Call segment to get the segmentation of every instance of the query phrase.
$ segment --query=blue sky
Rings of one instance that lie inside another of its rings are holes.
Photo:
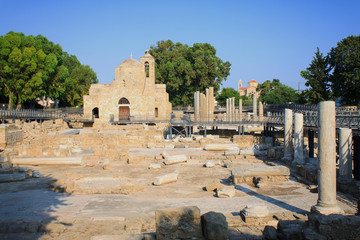
[[[85,1],[40,1],[0,0],[0,35],[4,35],[11,30],[29,35],[42,35],[62,46],[64,51],[77,56],[82,63],[91,66],[97,74],[100,83],[109,83],[115,78],[114,68],[133,54],[133,58],[139,60],[147,48],[161,40],[170,40],[190,45],[208,42],[216,48],[218,57],[232,64],[230,75],[222,86],[237,88],[237,82],[241,79],[245,84],[252,79],[263,82],[277,77],[283,83],[297,89],[299,80],[303,90],[305,81],[300,76],[300,71],[306,69],[311,61],[318,46],[322,52],[326,53],[347,35],[360,35],[360,22],[359,18],[360,0],[336,1],[305,0],[299,1],[215,1],[211,0],[157,1],[117,1],[113,0]]]

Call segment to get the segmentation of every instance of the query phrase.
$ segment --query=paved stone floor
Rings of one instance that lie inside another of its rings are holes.
[[[19,239],[20,234],[22,239],[107,239],[106,237],[100,238],[95,237],[110,233],[115,234],[117,230],[107,230],[106,226],[98,227],[104,230],[81,230],[83,226],[90,223],[95,228],[94,221],[110,221],[113,227],[118,226],[114,223],[130,221],[129,219],[142,218],[149,222],[149,226],[145,232],[154,232],[154,214],[156,209],[184,206],[196,206],[200,208],[202,214],[211,211],[221,212],[230,217],[232,221],[240,221],[239,212],[248,204],[263,204],[267,206],[272,214],[291,212],[306,214],[317,201],[317,194],[310,191],[307,185],[297,182],[294,178],[282,183],[274,183],[260,189],[246,184],[235,185],[236,195],[232,198],[217,198],[214,192],[207,192],[202,189],[210,180],[215,178],[221,180],[224,185],[232,185],[228,180],[231,175],[229,169],[219,166],[212,168],[204,168],[202,161],[191,161],[187,163],[164,166],[160,169],[154,170],[148,170],[149,163],[131,165],[124,163],[114,163],[109,170],[103,170],[99,167],[86,168],[82,167],[33,167],[45,177],[37,179],[29,179],[24,182],[0,183],[0,223],[13,223],[17,221],[38,222],[44,221],[48,226],[52,222],[64,221],[76,226],[77,230],[71,229],[73,235],[63,229],[49,230],[50,234],[42,235],[37,233],[27,234],[21,233],[15,234],[0,234],[0,239]],[[144,187],[127,195],[121,194],[89,194],[79,195],[54,192],[49,189],[49,183],[54,180],[71,177],[74,181],[85,177],[89,178],[100,176],[112,177],[121,176],[139,181]],[[232,239],[242,239],[246,235],[246,239],[258,239],[261,234],[261,228],[238,225],[233,230]],[[179,170],[179,178],[177,182],[159,186],[153,186],[152,181],[156,175],[174,171]],[[243,160],[232,163],[234,168],[265,165],[263,163],[254,163]],[[338,205],[346,212],[354,212],[355,208],[339,200]],[[87,222],[80,226],[75,225],[82,220]],[[126,235],[132,232],[128,224]],[[129,237],[121,237],[116,239],[133,239]],[[137,233],[142,230],[138,229],[133,231]],[[26,231],[30,227],[24,227]]]

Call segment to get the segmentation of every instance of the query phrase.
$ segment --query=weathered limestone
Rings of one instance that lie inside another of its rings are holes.
[[[254,119],[257,119],[257,98],[256,94],[253,94],[253,113]]]
[[[204,150],[209,151],[225,151],[231,149],[235,147],[238,147],[234,144],[208,144],[204,146]]]
[[[234,184],[244,183],[242,182],[252,183],[254,177],[266,177],[268,182],[269,181],[284,181],[288,179],[290,175],[290,171],[289,168],[282,166],[275,166],[271,167],[256,167],[237,169],[233,169],[231,172]]]
[[[232,155],[239,155],[239,151],[240,151],[238,147],[234,147],[230,149],[225,151],[224,154],[225,156]]]
[[[352,178],[352,149],[351,151],[352,145],[352,129],[344,128],[340,128],[339,131],[339,164],[340,162],[339,169],[339,175],[350,179]]]
[[[292,159],[293,149],[292,145],[293,127],[293,119],[292,110],[288,109],[285,109],[285,115],[284,134],[284,157],[288,159]]]
[[[208,160],[207,162],[206,160],[205,167],[207,168],[211,168],[215,166],[215,164],[213,160]]]
[[[241,218],[247,223],[263,222],[262,223],[272,220],[272,216],[269,213],[267,206],[263,205],[248,204],[244,209],[240,211]]]
[[[217,197],[220,198],[225,198],[234,197],[236,193],[236,190],[233,188],[228,187],[224,187],[220,189],[217,189]]]
[[[82,157],[35,157],[33,158],[14,158],[12,161],[14,165],[83,165],[83,161]]]
[[[161,168],[161,164],[155,163],[151,163],[148,168],[151,169],[160,169]]]
[[[18,181],[22,181],[26,179],[26,173],[13,173],[9,174],[0,174],[0,182],[9,182]]]
[[[259,120],[262,121],[263,119],[263,104],[260,100],[259,105]]]
[[[156,231],[156,240],[182,239],[191,239],[202,238],[201,222],[200,217],[200,208],[193,206],[188,207],[182,207],[167,209],[157,210],[155,211]]]
[[[311,208],[311,211],[327,215],[340,212],[340,208],[337,206],[336,193],[336,137],[335,139],[336,131],[335,108],[335,102],[331,101],[323,101],[325,102],[320,102],[318,106],[319,110],[319,152],[318,154],[319,158],[318,181],[318,200],[316,205]]]
[[[242,149],[239,151],[239,155],[246,155],[251,156],[266,155],[267,153],[267,151],[262,151],[254,149]]]
[[[239,119],[241,122],[242,118],[242,110],[243,112],[242,107],[242,100],[240,97],[239,102]]]
[[[214,89],[215,88],[211,87],[205,90],[205,94],[201,93],[198,91],[194,93],[194,113],[195,121],[212,121],[214,118]]]
[[[214,212],[209,212],[201,216],[201,221],[203,233],[204,237],[209,240],[226,240],[229,238],[228,233],[228,224],[226,218],[222,213]]]
[[[164,174],[161,175],[154,178],[153,184],[157,186],[177,181],[179,173],[177,172],[179,171],[175,171],[175,172]]]
[[[217,179],[212,180],[211,182],[207,183],[205,187],[206,191],[213,191],[219,189],[221,185],[219,180]]]
[[[200,92],[198,91],[197,90],[194,94],[194,109],[195,121],[198,121],[200,117]]]
[[[299,113],[295,113],[294,132],[294,163],[297,164],[305,164],[303,150],[304,146],[303,139],[304,132],[303,134],[303,114]]]
[[[168,165],[179,163],[182,163],[187,161],[187,156],[185,155],[175,155],[171,156],[166,156],[164,162],[167,166]]]

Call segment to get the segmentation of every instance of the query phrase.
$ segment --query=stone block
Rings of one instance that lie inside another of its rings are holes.
[[[177,171],[174,172],[165,174],[155,177],[153,184],[157,186],[177,181],[179,172]]]
[[[148,168],[149,169],[160,169],[161,168],[161,164],[155,163],[151,163]]]
[[[224,154],[225,156],[232,155],[239,155],[240,149],[238,147],[234,147],[230,149],[225,151]]]
[[[223,198],[234,197],[236,193],[236,190],[233,188],[228,187],[224,187],[220,189],[217,189],[217,197],[219,198]]]
[[[168,165],[179,163],[182,163],[187,161],[187,156],[185,155],[175,155],[171,156],[166,156],[164,162],[167,166]]]
[[[286,179],[289,177],[290,173],[290,169],[286,167],[282,166],[274,166],[272,167],[257,167],[249,168],[237,169],[233,169],[231,172],[234,183],[237,184],[244,182],[245,179],[246,181],[246,178],[261,177],[284,177],[282,178],[278,178],[278,180]]]
[[[226,218],[222,213],[213,212],[209,212],[201,216],[201,221],[203,233],[204,237],[209,240],[227,240],[229,236],[228,231],[228,224]]]
[[[0,182],[9,182],[18,181],[22,181],[26,179],[26,173],[12,173],[8,174],[0,174]]]
[[[194,205],[189,207],[182,207],[166,209],[158,210],[155,211],[156,229],[156,239],[159,240],[182,239],[191,239],[202,238],[201,222],[200,217],[200,209]]]
[[[215,179],[213,180],[208,183],[207,183],[205,187],[206,191],[213,191],[219,189],[221,185],[219,180]]]
[[[215,162],[213,160],[210,160],[206,161],[206,162],[204,166],[207,168],[211,168],[215,166]]]
[[[24,165],[83,165],[83,161],[82,157],[39,157],[35,158],[14,158],[13,160],[13,164]]]
[[[238,146],[234,145],[235,144],[207,144],[204,146],[204,150],[209,151],[225,151],[231,149]]]

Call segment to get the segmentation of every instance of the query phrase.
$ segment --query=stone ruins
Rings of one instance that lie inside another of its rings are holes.
[[[258,103],[255,94],[253,109],[245,109],[240,99],[238,108],[234,98],[227,100],[226,109],[215,109],[213,88],[206,89],[205,94],[194,92],[195,106],[189,117],[182,120],[170,121],[171,106],[165,100],[161,104],[152,90],[158,90],[164,99],[169,99],[163,87],[157,86],[147,78],[146,62],[149,63],[149,78],[153,77],[153,60],[149,54],[145,54],[140,63],[132,59],[125,60],[116,71],[116,80],[110,85],[93,86],[89,96],[85,97],[84,115],[102,123],[91,126],[77,122],[66,122],[62,120],[33,121],[15,120],[13,124],[0,124],[0,239],[225,239],[359,239],[360,216],[357,204],[360,197],[360,183],[353,176],[353,135],[357,134],[350,129],[340,128],[336,137],[335,102],[321,102],[318,106],[318,127],[308,129],[305,125],[305,115],[292,109],[282,109],[283,127],[267,125],[271,116],[277,117],[277,112],[264,114],[265,105]],[[169,114],[169,122],[131,122],[131,116],[142,113],[156,117],[156,107],[160,114]],[[130,119],[123,119],[118,109],[128,104],[118,102],[125,97],[130,103]],[[137,90],[130,90],[132,82],[144,80]],[[336,144],[338,140],[339,160],[337,165]],[[111,95],[105,98],[107,89],[112,89]],[[182,122],[188,133],[183,135]],[[120,85],[125,80],[125,87],[113,88]],[[140,104],[145,101],[150,104]]]

